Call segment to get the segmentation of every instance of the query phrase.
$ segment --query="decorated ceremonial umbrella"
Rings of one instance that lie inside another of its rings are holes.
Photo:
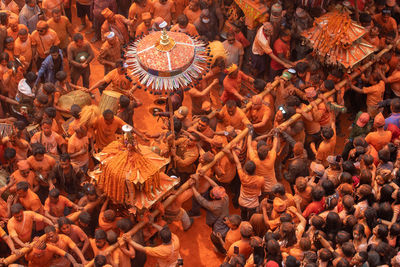
[[[162,92],[166,93],[171,92],[179,88],[187,89],[188,86],[200,78],[202,74],[206,72],[207,66],[207,57],[208,59],[206,44],[200,40],[192,36],[179,32],[167,32],[165,26],[163,31],[153,32],[139,40],[129,47],[127,54],[128,74],[137,79],[144,87],[152,92]]]

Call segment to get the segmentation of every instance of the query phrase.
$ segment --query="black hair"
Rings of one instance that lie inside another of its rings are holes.
[[[60,228],[64,225],[69,225],[73,223],[66,217],[59,217],[57,221],[59,228]]]
[[[78,42],[76,41],[83,40],[83,37],[81,33],[75,33],[73,37],[73,41]]]
[[[108,109],[107,109],[103,112],[102,116],[103,114],[103,117],[106,117],[108,115],[112,116],[113,119],[114,117],[114,112],[112,110]]]
[[[86,224],[89,224],[91,220],[91,217],[90,213],[87,212],[87,211],[83,211],[79,214],[78,218],[80,221]]]
[[[107,236],[106,232],[105,231],[101,229],[98,229],[95,231],[94,238],[97,240],[103,239],[106,240]]]
[[[160,230],[159,234],[161,239],[164,244],[167,244],[171,242],[171,240],[172,236],[169,228],[167,227],[165,227],[161,230]]]
[[[312,197],[314,201],[321,201],[325,194],[325,192],[322,186],[316,185],[318,186],[315,186],[312,190]]]
[[[17,191],[19,190],[28,191],[29,187],[29,183],[25,181],[20,181],[22,182],[18,182],[16,186]]]
[[[34,156],[38,154],[44,154],[46,153],[46,149],[45,148],[42,144],[38,143],[34,143],[36,144],[32,144],[32,152]]]
[[[49,196],[53,198],[58,198],[60,196],[60,192],[57,188],[53,188],[53,189],[49,191]]]
[[[52,119],[54,119],[55,118],[57,114],[57,110],[53,107],[46,107],[44,111],[47,116]]]
[[[244,167],[245,171],[250,175],[253,175],[255,173],[256,167],[255,163],[253,161],[249,160],[245,163]]]
[[[10,148],[8,147],[4,149],[4,153],[3,156],[5,160],[10,160],[16,157],[16,150],[14,148]]]
[[[122,108],[127,108],[128,106],[129,108],[130,100],[127,96],[123,95],[121,95],[119,99],[119,103]]]
[[[10,209],[11,215],[14,215],[22,211],[23,210],[23,206],[19,203],[16,203],[12,205]]]

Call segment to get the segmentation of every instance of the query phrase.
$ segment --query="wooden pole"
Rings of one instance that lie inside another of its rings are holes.
[[[393,45],[389,45],[384,49],[379,52],[375,57],[375,59],[370,61],[362,66],[356,71],[350,75],[350,79],[354,79],[374,63],[385,53],[392,49]],[[178,195],[186,191],[189,187],[189,183],[187,182],[180,187],[172,197],[170,197],[163,202],[163,206],[165,207],[169,206],[172,202],[174,202]],[[248,134],[248,128],[246,128],[229,143],[225,148],[230,149],[241,140]],[[213,161],[206,165],[202,167],[202,171],[206,172],[208,170],[220,159],[224,156],[224,152],[220,151],[215,156]],[[295,114],[288,120],[277,127],[281,128],[286,127],[298,120],[302,116],[299,114]],[[127,233],[132,236],[148,223],[142,221],[138,223]],[[271,90],[278,85],[279,81],[274,81],[266,90],[261,93],[261,96],[265,96]],[[6,265],[10,264],[19,258],[14,255],[11,255],[5,259]],[[110,246],[106,250],[106,252],[111,252],[119,246],[118,242]],[[345,85],[347,81],[347,78],[338,83],[335,87],[339,89]],[[332,95],[336,92],[336,88],[324,94],[327,98]],[[159,210],[155,210],[150,214],[154,217],[160,214]],[[94,259],[84,266],[86,267],[90,267],[94,265]],[[306,107],[307,112],[312,109],[311,104]],[[23,255],[31,250],[27,249],[23,248]],[[317,104],[321,102],[321,98],[314,101]],[[396,43],[396,45],[400,42],[400,38]],[[247,106],[251,106],[250,102]],[[45,236],[39,237],[41,238],[46,237]],[[34,242],[31,243],[33,246]]]

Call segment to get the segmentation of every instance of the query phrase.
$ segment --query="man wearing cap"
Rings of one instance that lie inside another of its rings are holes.
[[[207,210],[206,219],[206,224],[211,227],[214,234],[220,233],[224,237],[229,229],[224,222],[224,218],[229,215],[229,198],[222,186],[218,186],[212,179],[208,179],[211,184],[212,188],[210,192],[210,200],[208,200],[201,195],[197,190],[195,185],[196,181],[191,177],[190,183],[193,193],[193,195],[200,205]]]
[[[146,12],[149,12],[153,18],[154,10],[154,5],[152,1],[148,0],[139,0],[137,1],[133,1],[132,4],[129,9],[128,19],[129,19],[133,22],[129,29],[130,31],[131,36],[135,36],[135,31],[137,27],[141,22],[142,24],[142,14]]]
[[[29,31],[29,33],[32,33],[36,28],[37,24],[39,20],[39,14],[41,14],[41,10],[37,4],[36,0],[28,0],[30,1],[26,1],[26,3],[21,10],[19,14],[19,23],[23,24],[28,27]]]
[[[351,126],[351,130],[348,139],[344,148],[342,154],[343,159],[347,159],[349,154],[350,150],[354,148],[353,143],[354,139],[359,136],[366,136],[370,131],[372,127],[372,120],[370,120],[370,117],[368,113],[360,111],[356,116],[355,120]]]
[[[140,37],[147,35],[151,32],[152,28],[152,17],[150,12],[146,12],[142,13],[142,23],[139,24],[136,29],[135,38]]]
[[[390,142],[392,137],[392,132],[384,130],[385,122],[385,120],[381,112],[379,114],[375,116],[374,123],[373,125],[376,130],[377,131],[371,132],[365,137],[365,141],[369,144],[373,146],[378,153],[382,148]]]
[[[132,21],[131,21],[127,19],[123,16],[118,14],[114,14],[110,9],[106,8],[101,13],[105,20],[101,27],[101,34],[103,42],[106,31],[107,32],[113,31],[117,37],[119,39],[120,43],[124,45],[129,43],[129,39],[128,26],[132,25]]]
[[[93,16],[93,20],[94,36],[90,42],[93,43],[99,40],[102,38],[104,33],[101,32],[101,27],[105,20],[105,16],[104,18],[103,13],[106,9],[107,11],[105,12],[116,12],[117,8],[117,5],[115,0],[93,0],[92,7]],[[108,32],[111,30],[107,30],[104,32]]]
[[[47,22],[41,20],[37,24],[36,30],[32,33],[31,37],[33,52],[33,57],[36,62],[36,67],[39,69],[41,65],[44,60],[50,53],[50,48],[53,46],[57,46],[61,43],[55,31],[49,28]]]
[[[90,63],[94,57],[94,53],[89,42],[83,39],[82,34],[76,33],[73,37],[73,41],[68,46],[68,59],[71,69],[71,83],[76,85],[80,77],[82,76],[82,83],[84,88],[89,88],[90,67]]]
[[[119,39],[116,37],[114,32],[107,32],[105,35],[105,41],[102,45],[101,47],[97,58],[100,64],[104,65],[104,75],[108,74],[108,73],[116,67],[116,62],[120,60],[121,58],[121,45]]]
[[[223,84],[224,90],[221,96],[221,100],[224,104],[225,103],[229,100],[233,100],[239,103],[243,101],[244,101],[245,97],[244,97],[239,93],[242,81],[244,82],[248,82],[252,84],[254,81],[254,79],[240,71],[237,65],[235,64],[231,64],[226,70],[227,75],[224,79]]]
[[[396,40],[398,36],[397,24],[396,20],[391,16],[392,14],[391,10],[387,8],[384,8],[381,13],[377,14],[373,17],[375,23],[380,29],[381,34],[384,35],[391,32],[395,32],[396,36]]]

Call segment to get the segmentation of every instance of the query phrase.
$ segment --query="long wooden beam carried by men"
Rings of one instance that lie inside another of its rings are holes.
[[[354,79],[379,59],[382,55],[391,50],[393,46],[389,45],[378,53],[373,60],[362,65],[358,70],[354,72],[350,75],[350,79]],[[190,187],[188,182],[186,182],[177,190],[173,196],[167,199],[163,202],[163,206],[166,207],[168,206],[176,200],[177,196],[186,191]],[[5,264],[8,265],[14,262],[19,258],[30,251],[35,242],[32,242],[30,246],[25,248],[21,249],[21,256],[11,255],[4,260]],[[248,129],[246,128],[231,141],[225,148],[230,149],[236,144],[246,137],[248,133]],[[221,151],[215,155],[214,160],[207,165],[203,166],[202,171],[206,172],[212,167],[224,156],[224,152]],[[288,127],[291,124],[299,119],[302,116],[298,113],[277,127],[282,128]],[[137,223],[128,233],[128,234],[132,236],[136,233],[148,223],[142,221]],[[261,96],[264,96],[277,86],[279,82],[275,81],[267,87],[261,94]],[[107,248],[105,252],[110,253],[114,250],[119,246],[119,241]],[[347,79],[340,81],[334,88],[339,88],[343,87],[347,83]],[[334,89],[324,94],[327,98],[332,95],[337,91]],[[160,210],[154,210],[150,216],[155,217],[160,214]],[[95,264],[93,259],[84,267],[91,267]],[[318,99],[314,101],[317,104],[321,103],[322,99]],[[312,106],[308,105],[305,110],[307,111],[311,110]],[[40,236],[40,240],[44,240],[45,236],[46,235]],[[396,45],[400,42],[400,38],[396,43]],[[247,105],[251,106],[251,102]]]

